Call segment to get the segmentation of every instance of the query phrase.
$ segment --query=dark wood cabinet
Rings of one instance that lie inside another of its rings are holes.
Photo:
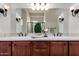
[[[0,56],[12,56],[10,55],[15,56],[65,56],[69,55],[70,56],[79,56],[79,41],[10,41],[12,42],[8,41],[0,41]]]
[[[54,41],[56,42],[50,42],[50,55],[53,56],[67,56],[68,54],[68,46],[67,42],[62,42],[56,41],[58,42]]]
[[[11,42],[0,42],[0,56],[10,56],[11,54]]]
[[[74,42],[74,41],[70,42],[69,43],[69,55],[72,56],[79,56],[79,41]]]
[[[12,45],[12,55],[15,56],[29,56],[30,54],[30,42],[26,41],[27,42],[21,42],[23,41],[19,42],[13,42]]]
[[[41,41],[35,41],[37,42],[32,42],[32,46],[31,55],[36,56],[49,56],[49,42]]]

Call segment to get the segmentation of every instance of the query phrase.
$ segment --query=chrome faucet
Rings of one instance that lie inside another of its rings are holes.
[[[24,34],[21,32],[16,34],[18,34],[18,36],[26,36],[27,34],[26,33]]]
[[[63,33],[61,33],[57,32],[59,33],[55,33],[52,35],[57,36],[62,36]]]
[[[62,36],[62,33],[59,33],[58,31],[57,36]]]

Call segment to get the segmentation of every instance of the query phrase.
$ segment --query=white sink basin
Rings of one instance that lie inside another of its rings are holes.
[[[41,38],[45,36],[42,34],[34,34],[30,37],[35,38]]]

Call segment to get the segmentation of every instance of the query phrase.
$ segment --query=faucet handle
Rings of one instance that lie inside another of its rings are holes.
[[[62,36],[62,33],[59,33],[58,31],[57,36]]]

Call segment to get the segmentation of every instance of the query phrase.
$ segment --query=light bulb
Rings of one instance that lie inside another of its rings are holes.
[[[70,7],[70,11],[74,9],[74,7]]]
[[[42,8],[41,6],[41,10],[44,10],[43,6]]]
[[[47,32],[48,30],[46,27],[45,31]]]
[[[48,10],[48,8],[45,8],[45,10]]]
[[[40,8],[37,8],[38,11]]]
[[[32,8],[32,10],[35,10],[35,8]]]
[[[60,15],[58,18],[62,18]]]

